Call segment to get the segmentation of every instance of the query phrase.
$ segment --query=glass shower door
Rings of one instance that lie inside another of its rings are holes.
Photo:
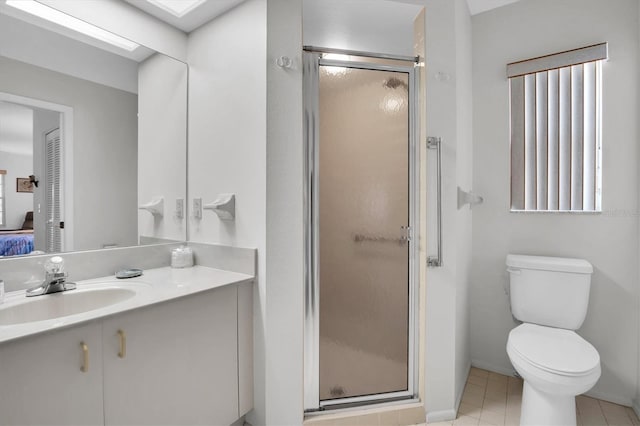
[[[410,339],[410,258],[411,251],[410,140],[409,73],[373,68],[326,65],[320,63],[318,75],[318,92],[317,201],[317,268],[319,303],[319,403],[353,402],[366,397],[409,391]]]

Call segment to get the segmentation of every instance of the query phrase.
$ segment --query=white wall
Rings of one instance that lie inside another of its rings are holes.
[[[188,49],[189,77],[189,175],[188,179],[190,204],[194,198],[202,198],[203,203],[210,203],[221,193],[234,193],[236,197],[236,217],[234,221],[221,221],[212,211],[204,211],[202,221],[190,217],[189,241],[213,243],[244,247],[256,247],[258,251],[258,274],[254,297],[254,400],[255,408],[251,423],[257,425],[266,423],[266,356],[267,334],[266,314],[267,306],[266,267],[266,179],[267,149],[266,145],[267,125],[267,77],[265,69],[267,42],[267,0],[248,0],[189,34]]]
[[[505,350],[508,333],[517,324],[512,320],[506,293],[505,257],[509,253],[532,254],[585,258],[594,265],[589,309],[586,320],[579,333],[595,346],[601,355],[602,377],[589,394],[629,406],[636,390],[638,343],[638,127],[638,2],[634,0],[603,1],[599,0],[524,0],[473,17],[474,189],[485,198],[485,203],[473,210],[473,278],[471,290],[471,343],[472,361],[475,365],[507,373],[513,371]],[[510,62],[593,44],[609,41],[609,61],[603,64],[603,214],[509,214],[509,96],[505,65]]]
[[[189,183],[190,203],[194,197],[210,203],[220,193],[236,193],[236,220],[222,223],[211,211],[205,211],[202,220],[190,219],[190,241],[215,243],[258,248],[258,275],[254,296],[254,410],[249,413],[249,421],[255,425],[271,424],[294,425],[302,423],[302,285],[303,279],[302,200],[302,90],[300,60],[302,40],[301,29],[301,1],[279,0],[248,0],[191,33],[188,46],[189,80]],[[275,58],[285,55],[295,59],[296,69],[284,71],[275,65]]]
[[[472,33],[471,18],[466,0],[456,0],[455,4],[456,58],[456,97],[457,135],[456,166],[457,186],[466,191],[472,190],[473,151],[472,118]],[[456,288],[456,367],[455,394],[458,399],[464,389],[470,366],[470,357],[469,288],[471,279],[472,241],[472,213],[468,206],[456,211],[456,251],[457,265]]]
[[[427,0],[426,5],[427,134],[442,137],[443,267],[427,269],[426,282],[426,326],[425,401],[428,421],[435,421],[454,418],[469,367],[467,301],[470,255],[468,246],[471,230],[471,215],[468,208],[457,210],[457,186],[470,190],[471,154],[471,117],[470,110],[471,94],[469,58],[470,41],[469,14],[465,0]],[[435,182],[435,152],[430,150],[426,168],[428,189],[427,208],[427,245],[430,256],[435,254]]]
[[[138,232],[140,236],[177,240],[186,240],[186,214],[181,218],[176,218],[176,200],[182,198],[186,212],[186,184],[187,164],[186,154],[187,144],[187,65],[164,55],[156,54],[140,64],[138,85],[138,162],[137,166],[138,188],[138,205],[149,202],[156,197],[164,197],[164,214],[162,218],[156,218],[148,211],[138,210]]]
[[[25,178],[32,174],[33,166],[33,156],[0,151],[0,170],[5,170],[8,172],[4,175],[5,191],[5,214],[6,222],[5,226],[0,227],[0,229],[21,229],[24,220],[26,212],[33,210],[33,193],[18,193],[16,190],[16,178]]]
[[[304,45],[320,47],[326,47],[413,56],[413,22],[422,6],[382,0],[373,1],[369,0],[303,0],[303,29],[304,27],[303,41]]]
[[[302,37],[302,1],[268,0],[267,5],[267,127],[266,176],[267,189],[266,206],[266,321],[267,335],[266,346],[266,425],[301,425],[303,417],[303,299],[304,265],[303,192],[302,70],[301,66]],[[295,69],[284,70],[276,66],[276,57],[287,56],[294,59]]]
[[[0,55],[69,75],[134,93],[137,93],[137,62],[75,40],[0,13],[0,39],[5,40],[0,46]]]
[[[0,57],[0,69],[4,70],[0,84],[0,92],[3,92],[72,107],[74,114],[74,127],[73,166],[74,172],[73,189],[75,201],[74,212],[74,250],[102,248],[103,244],[115,244],[125,246],[136,244],[137,226],[137,139],[137,97],[130,93],[78,79],[6,58]]]
[[[156,51],[183,61],[186,60],[186,53],[187,37],[185,33],[126,3],[119,0],[38,0],[42,3],[133,41]]]

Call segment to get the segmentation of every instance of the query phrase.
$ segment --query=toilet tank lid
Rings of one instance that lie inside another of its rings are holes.
[[[552,271],[590,274],[594,271],[592,265],[587,261],[583,259],[536,256],[508,254],[506,263],[507,267]]]

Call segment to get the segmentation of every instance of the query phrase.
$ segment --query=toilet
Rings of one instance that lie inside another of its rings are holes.
[[[582,326],[587,311],[593,266],[585,260],[579,259],[516,255],[509,254],[506,263],[510,279],[510,292],[511,310],[514,317],[523,323],[510,332],[507,343],[507,353],[515,369],[524,381],[520,424],[530,426],[559,426],[576,425],[575,396],[584,393],[593,387],[601,375],[600,358],[596,349],[574,331]]]

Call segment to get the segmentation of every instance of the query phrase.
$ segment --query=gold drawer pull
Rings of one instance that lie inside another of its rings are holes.
[[[87,344],[83,342],[81,342],[81,346],[83,354],[83,362],[80,368],[82,372],[88,372],[89,366],[89,349]]]
[[[124,331],[122,330],[118,330],[117,334],[118,334],[120,344],[120,348],[118,353],[118,357],[123,358],[125,358],[126,354],[126,336]]]

